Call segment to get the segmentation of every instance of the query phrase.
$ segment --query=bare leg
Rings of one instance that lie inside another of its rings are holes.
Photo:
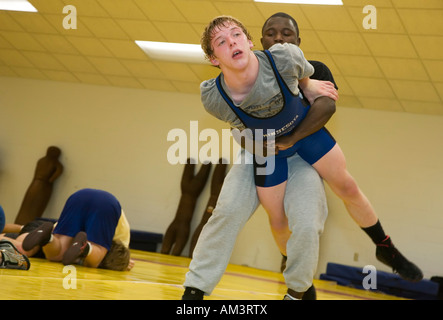
[[[291,233],[288,226],[288,222],[284,208],[284,197],[287,183],[286,181],[278,185],[271,187],[257,187],[257,192],[260,202],[268,214],[271,229],[273,236],[280,251],[285,256],[287,256],[286,245]]]
[[[96,268],[99,266],[106,254],[108,250],[102,246],[99,245],[92,242],[89,242],[90,246],[90,251],[86,258],[85,259],[83,265],[87,267]]]
[[[43,247],[43,251],[47,259],[51,261],[58,262],[62,261],[63,256],[68,247],[71,245],[73,238],[65,235],[55,234],[53,234],[53,239],[47,244]]]
[[[331,150],[313,165],[322,178],[327,182],[336,195],[342,199],[346,207],[348,212],[358,225],[363,228],[372,226],[379,220],[372,206],[369,201],[358,186],[355,180],[347,170],[346,167],[346,161],[343,152],[337,143]]]
[[[23,240],[26,236],[29,233],[25,233],[20,235],[15,239],[14,239],[7,237],[3,234],[0,234],[0,240],[6,240],[11,242],[17,249],[20,253],[29,256],[27,257],[31,257],[35,254],[36,254],[39,249],[39,247],[38,246],[28,251],[27,251],[22,248],[22,244]]]

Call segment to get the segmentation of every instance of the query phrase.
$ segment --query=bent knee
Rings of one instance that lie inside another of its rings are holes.
[[[334,186],[334,190],[340,198],[353,198],[359,195],[360,191],[358,186],[356,182],[353,178],[349,178],[342,181]]]

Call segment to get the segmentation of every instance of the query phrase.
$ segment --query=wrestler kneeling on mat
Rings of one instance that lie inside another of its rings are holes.
[[[130,236],[130,227],[118,200],[111,194],[105,191],[93,189],[82,189],[71,195],[66,203],[58,221],[55,225],[51,222],[45,222],[26,235],[22,244],[22,249],[31,256],[41,247],[46,258],[51,261],[60,262],[66,265],[79,264],[87,267],[100,268],[123,271],[132,269],[134,262],[130,258],[129,244]]]

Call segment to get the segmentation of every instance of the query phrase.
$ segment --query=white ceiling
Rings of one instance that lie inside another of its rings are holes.
[[[443,115],[443,0],[343,0],[344,6],[291,5],[258,3],[251,0],[29,0],[38,9],[38,13],[0,11],[0,76],[29,78],[156,90],[198,93],[200,81],[216,76],[218,70],[207,65],[176,63],[150,60],[133,40],[163,41],[198,44],[203,27],[215,16],[225,14],[237,17],[250,29],[257,49],[260,49],[260,30],[265,19],[275,12],[282,11],[290,14],[298,21],[302,40],[301,47],[308,59],[319,60],[327,64],[333,73],[340,90],[340,99],[337,105],[343,106],[436,115]],[[362,22],[367,14],[363,13],[363,7],[370,4],[377,8],[377,29],[364,29]],[[62,12],[65,5],[73,5],[77,10],[77,29],[64,30],[63,20],[67,15]]]

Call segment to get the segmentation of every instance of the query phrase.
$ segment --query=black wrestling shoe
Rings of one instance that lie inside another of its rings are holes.
[[[421,270],[414,264],[406,259],[395,247],[392,242],[388,235],[381,243],[377,244],[376,251],[376,258],[381,262],[389,266],[393,269],[393,272],[399,274],[403,279],[414,282],[417,282],[423,279],[423,274]]]
[[[182,297],[182,300],[203,300],[204,292],[198,289],[190,287],[186,287],[185,290],[185,291]]]
[[[91,248],[87,240],[87,235],[84,231],[79,231],[76,235],[73,240],[72,244],[66,251],[63,256],[62,261],[63,265],[70,265],[75,263],[79,259],[85,258],[88,254]]]
[[[49,243],[53,229],[54,224],[51,222],[44,222],[43,224],[35,229],[27,235],[23,241],[22,246],[25,251],[29,251],[38,245],[42,247],[48,243]]]
[[[29,260],[26,255],[21,254],[12,243],[6,240],[0,240],[0,257],[1,255],[0,269],[12,269],[29,270],[31,264]]]

